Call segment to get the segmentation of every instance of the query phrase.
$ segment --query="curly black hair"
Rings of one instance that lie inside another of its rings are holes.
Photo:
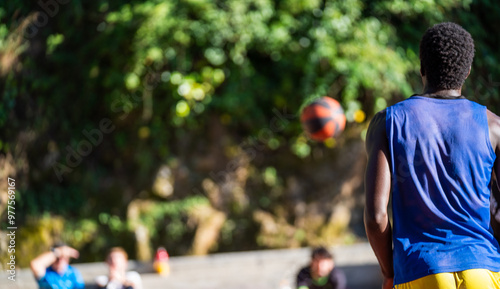
[[[333,259],[333,255],[324,247],[320,246],[321,247],[317,247],[312,250],[311,258],[313,259],[318,258]]]
[[[427,30],[421,39],[420,46],[421,73],[426,76],[427,80],[429,86],[436,89],[460,89],[468,75],[474,56],[474,43],[470,34],[458,24],[446,22],[435,25]]]

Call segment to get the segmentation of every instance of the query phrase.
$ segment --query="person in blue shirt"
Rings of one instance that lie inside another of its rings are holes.
[[[30,267],[36,279],[40,289],[81,289],[85,287],[83,279],[79,271],[73,267],[69,265],[70,258],[79,258],[79,252],[75,249],[65,245],[55,245],[51,251],[43,253],[31,261]]]
[[[491,227],[497,222],[490,216],[490,203],[492,175],[500,181],[500,118],[485,107],[462,96],[462,87],[470,72],[474,53],[474,43],[470,34],[458,24],[448,22],[435,25],[426,31],[420,43],[421,74],[424,90],[422,94],[415,95],[376,114],[370,124],[366,139],[368,158],[365,180],[366,203],[364,216],[367,235],[384,275],[383,289],[487,289],[500,288],[500,247]],[[388,205],[392,192],[392,225],[389,220]]]

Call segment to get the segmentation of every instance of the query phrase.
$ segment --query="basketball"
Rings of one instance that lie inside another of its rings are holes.
[[[303,129],[311,139],[318,141],[323,141],[329,138],[338,136],[345,128],[346,118],[343,110],[339,102],[329,97],[324,96],[324,97],[319,98],[304,108],[301,114],[301,121]]]

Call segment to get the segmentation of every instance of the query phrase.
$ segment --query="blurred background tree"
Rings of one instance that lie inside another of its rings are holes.
[[[149,260],[155,247],[164,246],[174,255],[355,242],[365,237],[362,223],[364,156],[363,142],[368,122],[374,113],[421,90],[418,54],[420,37],[430,25],[444,21],[458,22],[472,34],[476,42],[476,59],[463,94],[498,113],[500,81],[497,20],[500,10],[492,1],[417,0],[271,1],[159,0],[137,1],[65,1],[48,0],[25,2],[3,1],[0,5],[0,120],[1,230],[6,228],[6,176],[16,177],[16,221],[19,227],[20,265],[25,267],[33,256],[48,248],[53,241],[63,240],[80,249],[82,262],[101,261],[107,248],[117,245],[125,247],[133,259]],[[342,103],[349,123],[341,138],[320,143],[308,142],[297,119],[301,108],[315,97],[329,95]]]

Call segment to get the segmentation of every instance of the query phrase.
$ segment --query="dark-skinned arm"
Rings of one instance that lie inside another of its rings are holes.
[[[499,184],[500,178],[500,117],[488,110],[487,115],[489,130],[489,134],[492,147],[496,155],[496,159],[493,168],[493,177],[496,179],[497,189],[496,191],[500,190]],[[491,221],[491,225],[493,229],[496,239],[500,242],[500,223],[496,220],[494,216],[492,216]],[[497,204],[498,202],[500,206],[500,199],[496,198]]]
[[[383,288],[392,288],[392,281],[394,274],[393,267],[392,232],[387,209],[389,201],[391,188],[391,173],[389,163],[389,151],[385,125],[386,114],[385,110],[376,114],[372,120],[368,129],[366,140],[366,147],[368,158],[365,179],[365,193],[366,201],[364,215],[366,233],[371,246],[378,260],[384,279]]]

